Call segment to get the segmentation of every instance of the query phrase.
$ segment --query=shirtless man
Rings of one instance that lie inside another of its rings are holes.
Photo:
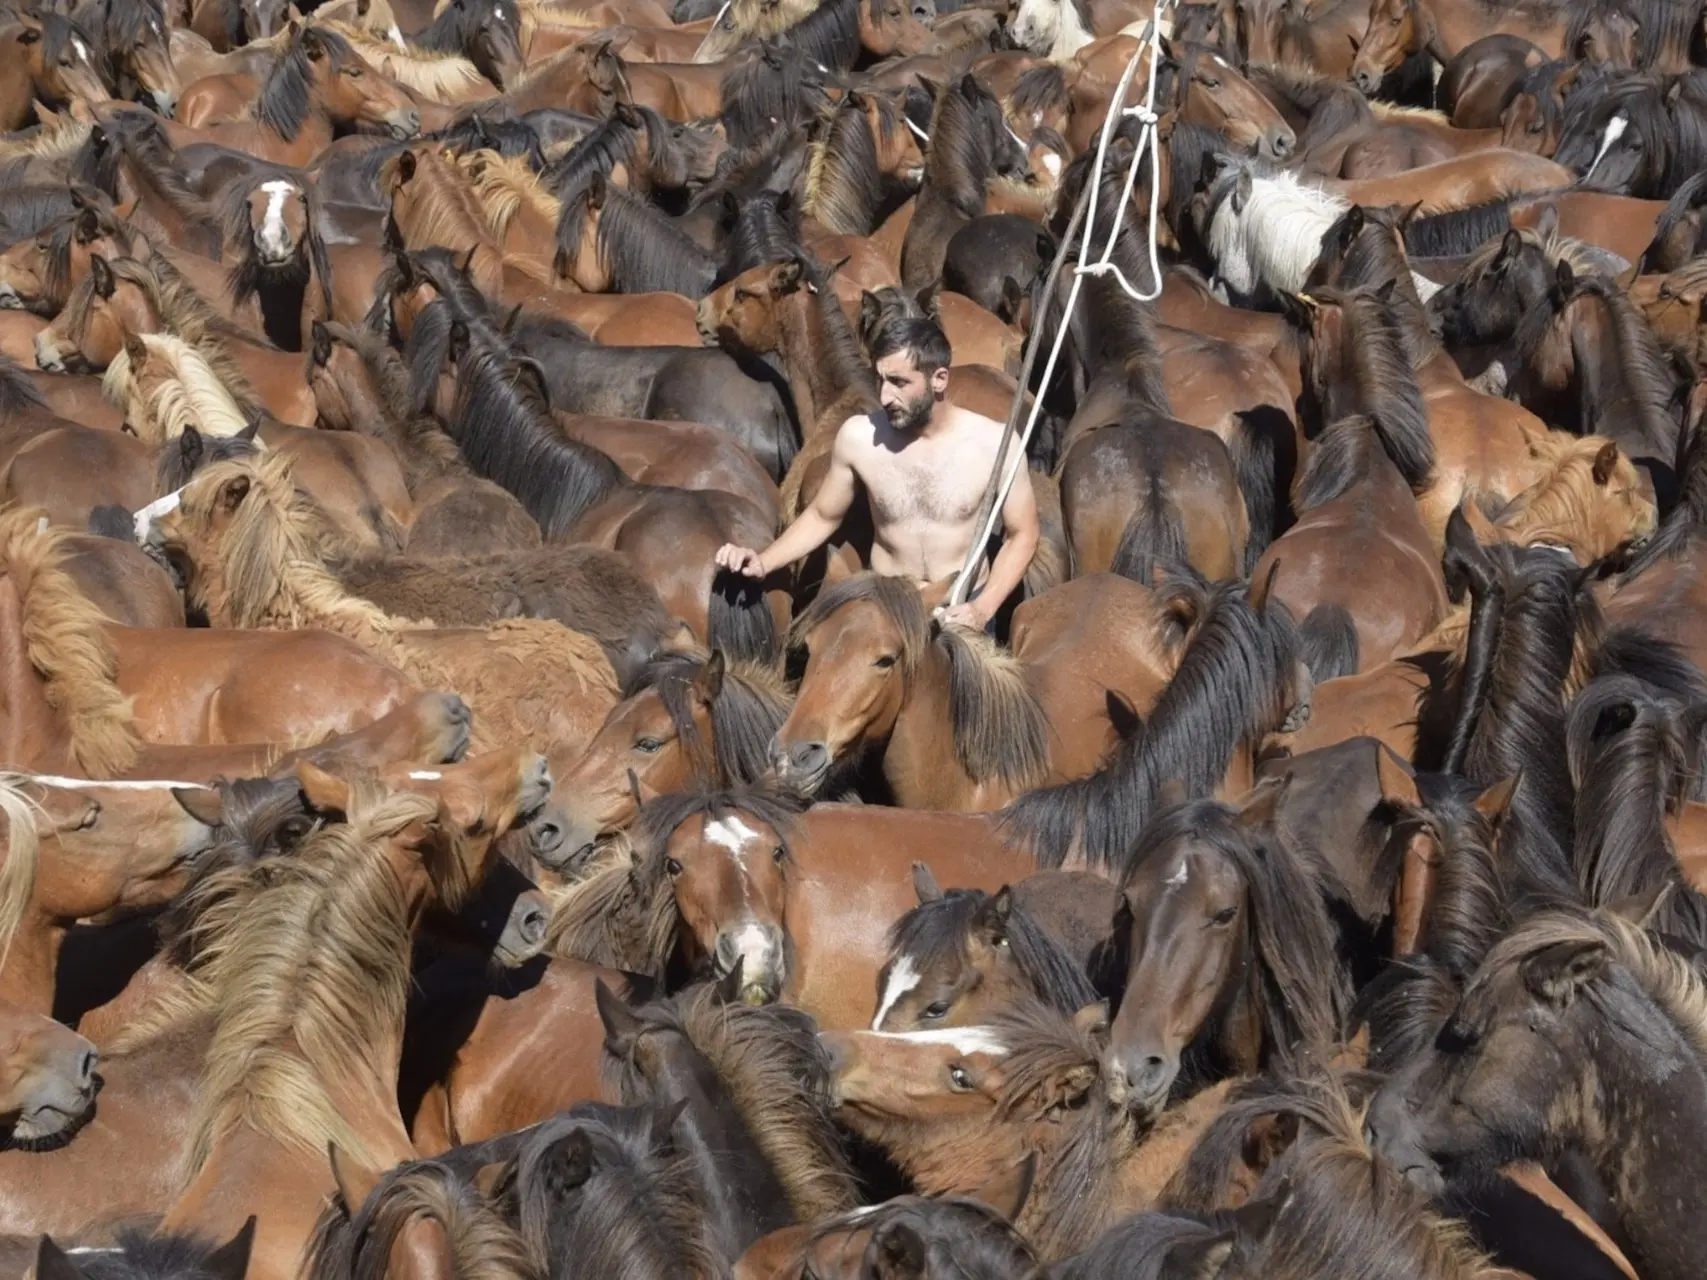
[[[960,571],[975,536],[979,509],[1002,436],[1003,425],[945,402],[951,352],[948,341],[935,320],[916,318],[894,321],[874,340],[872,351],[884,415],[851,417],[838,429],[829,471],[810,504],[771,545],[759,551],[727,543],[716,553],[718,565],[759,579],[812,553],[836,532],[856,496],[856,482],[866,489],[875,529],[870,566],[879,573],[910,578],[922,588],[947,581]],[[1004,540],[976,595],[942,614],[945,622],[982,630],[1023,578],[1039,541],[1038,515],[1026,465],[1021,465],[1002,509]]]

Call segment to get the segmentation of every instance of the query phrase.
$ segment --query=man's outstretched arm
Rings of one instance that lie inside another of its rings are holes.
[[[726,544],[716,553],[716,564],[754,578],[762,578],[809,555],[834,535],[852,505],[856,491],[856,478],[851,463],[847,435],[849,427],[845,425],[839,431],[832,453],[830,467],[812,500],[780,536],[762,551]]]

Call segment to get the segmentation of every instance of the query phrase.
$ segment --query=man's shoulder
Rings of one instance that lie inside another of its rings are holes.
[[[880,431],[888,425],[882,411],[870,414],[856,414],[844,420],[837,433],[838,444],[857,446],[869,446],[875,442]]]

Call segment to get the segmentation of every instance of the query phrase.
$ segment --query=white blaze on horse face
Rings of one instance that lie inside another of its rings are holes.
[[[982,1053],[993,1056],[1006,1056],[1010,1048],[995,1028],[984,1026],[971,1026],[900,1032],[874,1032],[868,1033],[900,1041],[922,1044],[946,1044],[963,1054]]]
[[[283,218],[283,209],[285,197],[297,194],[299,190],[294,183],[283,180],[272,180],[262,184],[260,189],[267,194],[268,200],[261,227],[256,233],[256,241],[264,259],[273,262],[281,261],[294,253],[296,247],[291,243]]]
[[[400,29],[396,24],[392,24],[388,33],[390,39],[401,49],[407,51],[408,49],[408,44]]]
[[[420,770],[416,771],[411,771],[408,775],[409,779],[421,781],[434,781],[441,780],[443,776],[441,772],[425,770]]]
[[[899,1000],[918,985],[921,976],[909,956],[901,955],[891,967],[879,1005],[871,1026],[872,1031],[880,1031],[885,1018]]]
[[[930,139],[929,134],[923,129],[903,114],[903,119],[907,127],[921,143],[928,146]]]
[[[738,864],[744,867],[745,847],[750,842],[759,838],[759,833],[747,825],[736,813],[705,823],[704,836],[706,840],[723,848],[730,853]]]
[[[1600,147],[1590,168],[1583,176],[1584,181],[1591,177],[1606,154],[1628,128],[1629,122],[1628,117],[1621,112],[1608,121]]]
[[[136,536],[139,543],[146,541],[154,519],[168,514],[177,508],[180,503],[182,489],[168,494],[138,510],[133,517]]]
[[[741,961],[742,981],[743,986],[762,984],[768,979],[781,977],[782,961],[779,930],[750,919],[735,932],[733,940],[734,951]]]
[[[1187,860],[1183,856],[1176,870],[1164,881],[1165,886],[1171,888],[1183,886],[1187,883],[1189,875],[1189,868]]]
[[[71,42],[78,56],[86,63],[92,63],[91,54],[89,49],[79,37],[73,36]]]

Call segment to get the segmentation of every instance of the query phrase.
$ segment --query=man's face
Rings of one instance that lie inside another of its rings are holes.
[[[906,432],[914,432],[923,428],[930,420],[937,392],[934,382],[939,379],[929,377],[918,368],[910,352],[902,351],[885,356],[875,364],[879,385],[880,402],[895,429]],[[946,371],[940,371],[940,380],[946,385]]]

